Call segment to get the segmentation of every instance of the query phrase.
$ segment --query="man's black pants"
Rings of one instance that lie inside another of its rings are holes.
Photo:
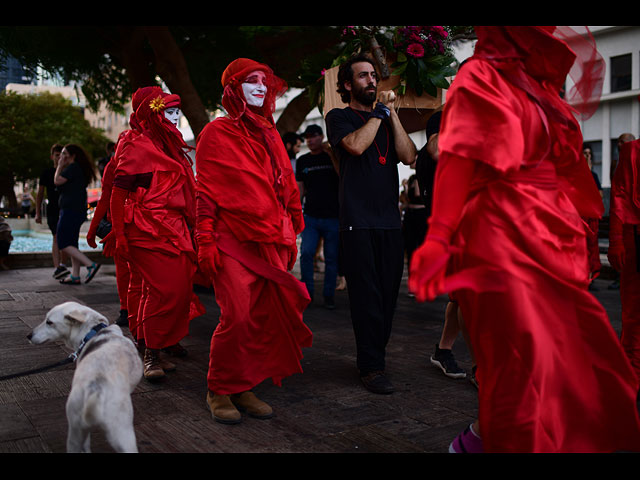
[[[403,238],[401,229],[380,230],[376,229],[356,229],[341,231],[341,252],[345,277],[347,284],[351,315],[357,348],[357,366],[363,374],[373,371],[385,370],[385,356],[386,346],[390,337],[393,317],[404,267],[404,259]]]

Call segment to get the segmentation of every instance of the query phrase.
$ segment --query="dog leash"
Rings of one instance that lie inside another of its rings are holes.
[[[90,332],[86,335],[77,349],[66,358],[54,364],[37,368],[22,372],[1,376],[0,377],[0,381],[1,381],[37,373],[62,366],[76,361],[87,342],[97,335],[99,331],[108,326],[107,324],[102,323],[92,328]]]

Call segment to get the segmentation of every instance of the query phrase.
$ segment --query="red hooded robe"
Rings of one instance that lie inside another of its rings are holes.
[[[286,271],[296,256],[296,236],[304,227],[299,194],[290,161],[272,118],[276,98],[286,91],[286,84],[275,76],[269,67],[248,59],[238,59],[228,66],[222,77],[224,89],[223,104],[229,116],[215,120],[204,128],[198,139],[196,150],[198,234],[199,247],[204,237],[215,238],[218,266],[213,281],[217,302],[221,310],[220,321],[212,337],[208,381],[209,389],[217,394],[231,394],[249,390],[268,377],[278,386],[284,377],[301,372],[301,348],[311,346],[312,334],[302,320],[302,314],[310,300],[304,284]],[[258,70],[266,73],[267,95],[261,109],[247,106],[241,86],[247,75]]]
[[[139,272],[143,280],[136,325],[129,326],[137,340],[145,340],[147,347],[157,349],[175,345],[187,335],[189,320],[203,313],[203,308],[192,289],[193,279],[196,269],[196,256],[190,228],[195,225],[195,181],[192,166],[184,151],[186,147],[178,130],[164,118],[163,110],[171,106],[179,106],[179,96],[165,94],[159,87],[148,87],[137,92],[133,97],[144,96],[131,118],[132,129],[123,134],[118,142],[111,206],[114,232],[118,241],[128,245],[131,268]]]
[[[602,452],[618,450],[640,450],[640,424],[636,405],[637,381],[603,307],[587,290],[588,268],[584,225],[580,217],[600,217],[603,206],[588,166],[581,157],[582,139],[577,120],[558,94],[576,54],[542,27],[476,27],[478,38],[474,56],[460,69],[446,97],[439,140],[440,151],[430,232],[411,265],[410,287],[421,301],[454,290],[461,307],[476,358],[479,387],[479,423],[485,452]],[[460,212],[451,211],[452,198],[459,198]],[[468,190],[461,191],[460,178],[468,178]]]

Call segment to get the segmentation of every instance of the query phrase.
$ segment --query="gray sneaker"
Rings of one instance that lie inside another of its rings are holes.
[[[466,378],[466,372],[458,366],[453,354],[451,350],[447,349],[440,349],[436,344],[436,352],[430,359],[432,364],[440,368],[446,376],[453,378]]]

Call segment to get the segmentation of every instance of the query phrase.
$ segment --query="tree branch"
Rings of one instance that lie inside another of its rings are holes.
[[[203,103],[191,80],[185,59],[172,34],[167,26],[152,27],[143,27],[154,53],[156,60],[156,70],[171,91],[181,97],[182,107],[181,109],[188,120],[195,137],[196,138],[208,122],[209,118]]]

